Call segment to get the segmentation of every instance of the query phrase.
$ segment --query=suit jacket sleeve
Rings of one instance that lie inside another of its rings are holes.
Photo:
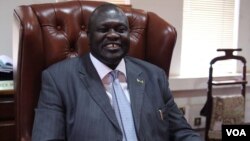
[[[65,136],[65,121],[62,101],[60,97],[59,93],[53,79],[48,71],[44,71],[42,77],[42,86],[39,100],[37,108],[35,111],[35,119],[33,129],[32,137],[32,141],[38,141],[57,140],[64,140]]]
[[[163,85],[161,86],[163,90],[163,97],[165,102],[165,106],[167,110],[168,117],[169,122],[170,140],[173,141],[202,141],[200,135],[193,131],[193,130],[188,123],[174,101],[174,99],[169,88],[169,86],[168,81],[166,77],[165,72],[162,72],[164,77],[161,78],[163,78],[162,82]]]

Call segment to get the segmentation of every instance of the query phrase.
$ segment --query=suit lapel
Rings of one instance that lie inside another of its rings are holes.
[[[107,96],[105,90],[96,70],[90,60],[89,55],[84,55],[79,62],[79,72],[80,78],[85,86],[87,88],[90,95],[93,99],[100,107],[108,118],[119,131],[121,129],[120,128],[113,109]],[[132,110],[136,128],[137,132],[139,133],[140,122],[141,114],[141,110],[143,102],[144,91],[145,87],[146,79],[141,68],[137,66],[128,59],[126,57],[125,60],[126,66],[128,87],[130,95],[131,105]]]
[[[127,75],[128,87],[130,95],[131,105],[134,118],[135,122],[136,129],[138,133],[139,133],[141,110],[143,102],[144,91],[145,87],[145,82],[146,84],[145,78],[141,69],[129,60],[127,59],[125,59]]]
[[[80,77],[83,83],[88,90],[88,91],[90,95],[93,99],[100,107],[108,118],[113,124],[116,128],[120,130],[118,122],[116,118],[115,113],[112,107],[105,91],[105,90],[96,70],[90,60],[89,55],[85,55],[81,60],[79,66],[80,66],[79,69]]]

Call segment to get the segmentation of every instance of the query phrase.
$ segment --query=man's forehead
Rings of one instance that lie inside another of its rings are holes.
[[[122,24],[126,26],[129,26],[128,18],[127,17],[124,13],[119,7],[113,5],[107,4],[109,5],[103,5],[99,7],[97,7],[91,15],[89,23],[89,29],[90,31],[92,27],[100,26],[101,25],[111,23],[109,24],[114,23],[112,24],[117,23]]]
[[[105,13],[107,14],[103,13],[99,15],[94,18],[98,21],[103,20],[107,20],[107,19],[111,20],[115,20],[126,21],[127,19],[127,17],[123,15],[119,14],[111,13]]]
[[[102,13],[112,16],[125,16],[119,9],[119,11],[115,9],[109,9],[111,10],[106,10],[108,11]]]
[[[98,21],[98,22],[106,20],[119,20],[121,22],[127,22],[127,18],[125,14],[120,11],[118,11],[114,9],[109,9],[111,10],[103,11],[101,13],[101,11],[97,13],[96,14],[93,18],[94,18],[94,21]]]
[[[111,4],[106,4],[102,5],[96,8],[94,12],[99,12],[112,11],[122,11],[120,8],[115,5]]]
[[[98,11],[96,11],[96,13],[94,17],[97,18],[103,18],[101,17],[106,18],[126,18],[125,14],[121,11],[122,10],[111,8],[113,9],[106,9]]]

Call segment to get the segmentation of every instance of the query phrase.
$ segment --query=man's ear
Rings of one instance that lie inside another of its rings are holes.
[[[89,38],[89,31],[87,27],[86,32],[86,33]]]
[[[87,37],[87,41],[90,46],[90,40],[89,36],[90,38],[90,33],[88,29],[86,31]]]

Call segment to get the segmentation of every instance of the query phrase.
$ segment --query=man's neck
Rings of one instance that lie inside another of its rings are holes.
[[[114,66],[114,68],[110,68],[112,67],[106,65],[100,61],[90,53],[89,56],[90,54],[90,58],[92,62],[100,77],[101,78],[102,78],[108,73],[113,70],[118,70],[122,72],[126,77],[126,68],[124,59],[121,60],[118,65]]]

